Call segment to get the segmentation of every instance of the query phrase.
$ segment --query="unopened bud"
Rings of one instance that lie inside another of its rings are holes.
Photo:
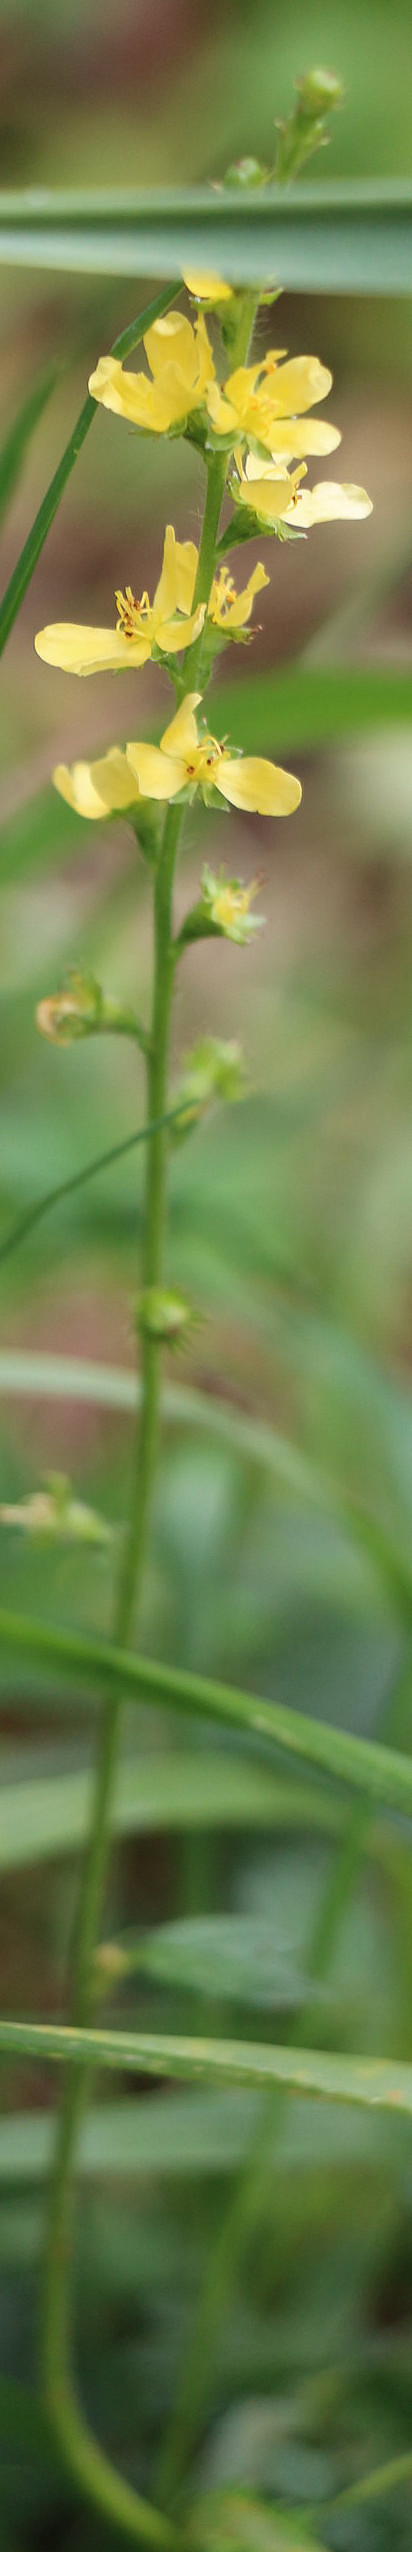
[[[112,1539],[112,1528],[91,1508],[72,1497],[70,1483],[64,1475],[52,1474],[46,1476],[44,1487],[31,1493],[16,1505],[3,1504],[0,1508],[0,1523],[14,1528],[38,1542],[106,1544]]]
[[[137,1326],[140,1336],[154,1343],[176,1346],[182,1340],[190,1325],[192,1317],[191,1308],[183,1296],[172,1290],[168,1291],[155,1287],[144,1289],[138,1300],[137,1311]]]
[[[343,84],[336,74],[327,68],[323,67],[314,69],[297,81],[298,102],[297,113],[302,117],[308,117],[311,121],[315,118],[322,117],[342,104],[344,95]]]
[[[40,1033],[52,1042],[64,1047],[85,1037],[102,1033],[128,1034],[136,1037],[140,1043],[146,1042],[133,1013],[127,1011],[110,995],[105,995],[99,983],[92,977],[83,976],[80,972],[73,971],[62,990],[42,999],[36,1008],[36,1023]]]
[[[227,1041],[204,1037],[184,1059],[185,1067],[176,1091],[176,1103],[185,1110],[171,1129],[172,1140],[178,1142],[197,1124],[213,1101],[219,1098],[228,1103],[238,1100],[243,1095],[244,1077],[240,1046],[236,1040]]]
[[[269,169],[252,156],[245,156],[229,166],[225,173],[224,186],[239,188],[259,186],[266,184],[270,173]]]

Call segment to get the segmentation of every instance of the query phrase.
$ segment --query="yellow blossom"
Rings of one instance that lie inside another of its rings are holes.
[[[91,762],[78,761],[70,768],[63,764],[56,765],[52,775],[54,786],[75,812],[89,819],[100,820],[127,808],[137,801],[139,794],[137,780],[132,780],[125,752],[114,746],[102,757]]]
[[[89,391],[97,401],[146,431],[167,434],[172,427],[183,427],[191,411],[204,404],[206,387],[214,381],[214,363],[203,314],[199,315],[193,328],[187,316],[171,311],[156,321],[146,333],[143,340],[152,378],[143,373],[125,372],[120,361],[112,356],[101,358],[89,381]]]
[[[233,441],[245,440],[254,446],[261,445],[272,454],[287,461],[308,454],[326,454],[336,447],[341,438],[337,427],[307,416],[306,410],[326,397],[332,385],[332,375],[315,357],[303,356],[285,360],[282,351],[273,351],[252,365],[239,367],[227,378],[222,391],[214,379],[208,383],[206,395],[208,411],[215,435],[233,436]]]
[[[210,618],[216,626],[229,635],[235,635],[245,627],[250,618],[255,595],[270,582],[263,565],[259,563],[252,572],[245,588],[238,594],[229,569],[223,564],[214,580],[208,609]]]
[[[310,489],[300,483],[307,477],[304,465],[284,477],[279,473],[277,465],[249,453],[243,465],[241,455],[236,455],[238,476],[232,483],[232,493],[236,501],[253,509],[262,524],[269,528],[279,520],[303,531],[318,523],[335,520],[360,520],[373,510],[372,501],[364,489],[356,485],[322,481]]]
[[[190,271],[184,270],[183,275],[183,281],[190,295],[199,302],[203,301],[214,304],[220,303],[232,298],[233,288],[217,274],[213,272]]]
[[[260,757],[238,757],[207,732],[199,739],[194,712],[200,704],[201,694],[187,694],[157,747],[146,743],[132,742],[127,746],[127,758],[142,795],[171,801],[187,789],[191,795],[199,788],[206,796],[212,787],[235,806],[267,815],[285,815],[294,811],[301,800],[301,785],[295,777]]]
[[[264,927],[264,917],[250,913],[250,906],[260,888],[261,881],[258,876],[245,888],[238,879],[228,880],[223,872],[218,876],[205,866],[202,876],[202,900],[209,920],[216,930],[239,945],[247,944],[253,933]]]
[[[175,653],[192,643],[200,634],[205,614],[205,604],[191,614],[191,604],[197,568],[197,553],[193,542],[177,542],[172,524],[165,531],[162,571],[151,605],[146,591],[136,600],[130,587],[115,593],[119,617],[115,628],[97,628],[68,623],[51,624],[35,636],[37,654],[47,663],[84,677],[100,671],[118,671],[144,665],[156,648],[163,654]]]

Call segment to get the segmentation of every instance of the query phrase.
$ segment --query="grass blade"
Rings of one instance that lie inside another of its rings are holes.
[[[411,1817],[412,1811],[412,1761],[382,1744],[361,1739],[291,1709],[172,1666],[161,1665],[101,1642],[49,1628],[26,1616],[16,1616],[0,1610],[0,1637],[6,1650],[29,1655],[31,1664],[74,1674],[82,1685],[112,1690],[114,1684],[137,1700],[153,1698],[163,1707],[177,1708],[186,1714],[209,1718],[227,1728],[235,1727],[307,1762],[370,1799]]]
[[[97,412],[95,401],[88,395],[77,419],[75,426],[34,521],[0,605],[0,655],[3,650],[31,579],[72,470]],[[111,352],[122,360],[138,344],[148,326],[169,307],[179,288],[171,292],[169,284],[114,342]]]
[[[412,289],[412,188],[408,181],[388,179],[304,186],[284,192],[276,186],[243,192],[214,192],[205,188],[149,190],[26,191],[3,190],[0,196],[0,262],[74,272],[128,275],[177,275],[184,266],[217,268],[236,283],[279,283],[293,289],[334,292],[409,293]]]
[[[0,527],[3,522],[20,476],[29,443],[53,391],[58,377],[59,367],[57,363],[51,363],[41,374],[29,394],[22,402],[0,448]]]
[[[25,2057],[47,2062],[80,2063],[89,2070],[99,2068],[152,2075],[160,2079],[195,2080],[213,2085],[233,2083],[254,2090],[281,2087],[296,2093],[412,2117],[412,2065],[387,2060],[326,2053],[318,2050],[174,2036],[161,2033],[141,2033],[79,2028],[0,2020],[0,2054],[12,2056],[19,2062]]]

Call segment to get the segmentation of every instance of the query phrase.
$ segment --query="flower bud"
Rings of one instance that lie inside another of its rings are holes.
[[[240,1046],[236,1040],[226,1041],[205,1037],[184,1058],[185,1068],[175,1092],[177,1106],[185,1106],[185,1111],[171,1130],[171,1140],[178,1144],[200,1120],[214,1100],[219,1098],[228,1103],[235,1102],[243,1095],[244,1077]]]
[[[97,1033],[116,1033],[133,1035],[144,1044],[144,1038],[134,1014],[125,1010],[112,996],[104,994],[102,988],[93,977],[86,977],[74,970],[68,977],[67,985],[60,991],[41,1000],[36,1009],[36,1024],[41,1034],[51,1041],[62,1047]]]
[[[138,1299],[137,1310],[137,1328],[141,1337],[154,1343],[176,1346],[187,1331],[192,1316],[189,1304],[180,1293],[154,1286],[144,1290]]]
[[[344,92],[342,83],[338,76],[327,68],[323,67],[314,69],[297,81],[298,102],[297,111],[298,115],[312,120],[325,115],[342,104]]]
[[[202,900],[188,912],[180,934],[180,946],[210,935],[224,936],[239,945],[247,944],[255,932],[264,927],[264,917],[251,914],[250,906],[263,881],[258,876],[246,888],[239,879],[228,879],[223,871],[218,875],[205,866],[202,873]]]
[[[44,1487],[31,1493],[16,1505],[3,1504],[0,1508],[0,1523],[12,1526],[36,1542],[106,1544],[112,1540],[112,1529],[94,1510],[72,1497],[70,1483],[63,1474],[46,1475]]]
[[[270,174],[269,169],[252,156],[244,156],[234,163],[231,163],[225,173],[224,186],[238,188],[260,186],[266,183]]]

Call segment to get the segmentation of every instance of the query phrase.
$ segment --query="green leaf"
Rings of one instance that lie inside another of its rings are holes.
[[[283,192],[276,187],[214,192],[206,188],[143,190],[3,190],[0,196],[0,261],[7,264],[110,275],[177,275],[185,267],[213,266],[235,283],[276,284],[303,291],[404,293],[412,290],[412,187],[407,181],[390,179],[303,186]]]
[[[244,752],[273,750],[311,752],[359,734],[410,723],[411,713],[410,673],[388,667],[346,664],[308,668],[298,660],[290,667],[275,673],[244,676],[233,684],[224,682],[218,692],[214,712],[215,730],[241,737]]]
[[[54,389],[59,369],[58,363],[51,363],[40,375],[30,391],[21,404],[0,448],[0,525],[2,524],[19,479],[29,445],[36,427]]]
[[[172,1984],[213,1998],[251,2003],[265,2010],[293,2009],[316,1993],[316,1989],[288,1960],[277,1953],[272,1922],[252,1916],[218,1915],[167,1923],[129,1947],[128,1934],[119,1943],[128,1966],[136,1967],[167,1985]]]
[[[412,2117],[412,2066],[383,2059],[352,2057],[308,2049],[176,2036],[160,2033],[135,2033],[0,2020],[0,2053],[21,2062],[25,2057],[41,2062],[81,2063],[88,2071],[100,2068],[154,2076],[160,2079],[195,2080],[213,2085],[231,2083],[255,2090],[283,2088],[291,2092]]]
[[[207,2545],[207,2552],[289,2552],[310,2552],[323,2552],[319,2539],[302,2527],[298,2516],[292,2512],[290,2519],[279,2517],[275,2509],[245,2492],[232,2488],[214,2492],[198,2499],[190,2529],[190,2537],[194,2544]]]
[[[113,1689],[113,1685],[139,1699],[155,1698],[162,1707],[180,1709],[186,1714],[209,1718],[227,1727],[236,1727],[321,1769],[366,1797],[411,1816],[412,1812],[412,1761],[384,1745],[361,1739],[289,1708],[183,1670],[132,1655],[105,1643],[58,1631],[25,1616],[17,1616],[0,1609],[0,1644],[23,1655],[28,1652],[31,1665],[73,1673],[82,1685]]]
[[[298,1789],[281,1781],[273,1773],[234,1754],[203,1752],[130,1758],[119,1768],[113,1804],[112,1829],[114,1834],[240,1827],[276,1829],[286,1826],[312,1825],[334,1835],[338,1820],[334,1804],[313,1788]],[[5,1808],[0,1830],[0,1871],[22,1868],[81,1848],[87,1836],[94,1778],[88,1771],[62,1773],[12,1782],[2,1789]]]
[[[96,416],[96,402],[88,395],[78,417],[59,464],[36,516],[0,606],[0,655],[3,650],[30,581],[68,480],[88,432]],[[115,341],[111,352],[121,360],[139,343],[148,326],[170,306],[170,300],[176,297],[169,287],[162,291]],[[1,212],[0,208],[0,241],[1,237]]]
[[[258,2122],[259,2104],[256,2092],[226,2089],[199,2091],[191,2089],[158,2092],[101,2103],[89,2109],[81,2124],[75,2170],[82,2181],[112,2175],[115,2179],[150,2178],[156,2173],[172,2178],[227,2175],[246,2159]],[[325,2161],[333,2166],[376,2160],[379,2170],[383,2158],[393,2158],[393,2127],[363,2111],[325,2104],[321,2114],[306,2101],[289,2110],[281,2148],[274,2120],[273,2163],[276,2172],[317,2170]],[[54,2119],[52,2112],[30,2111],[0,2117],[0,2184],[35,2184],[48,2174],[53,2155]]]

